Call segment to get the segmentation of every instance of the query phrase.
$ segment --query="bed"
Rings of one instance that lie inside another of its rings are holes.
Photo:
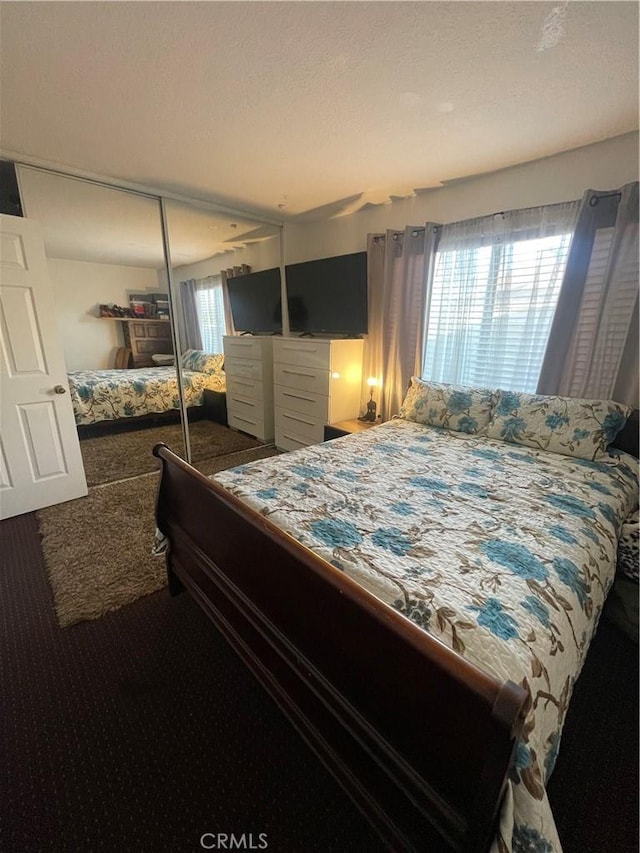
[[[611,442],[629,414],[628,408],[588,411],[599,423],[593,432],[576,425],[558,400],[486,392],[484,409],[466,392],[456,398],[447,390],[446,413],[409,393],[400,418],[363,433],[226,471],[209,481],[160,444],[153,452],[163,461],[156,522],[170,542],[167,560],[170,591],[189,590],[393,850],[552,851],[561,850],[545,789],[558,749],[566,710],[615,573],[617,537],[625,517],[637,506],[637,460],[629,454],[609,455]],[[524,415],[528,404],[550,425],[542,439]],[[591,454],[590,440],[595,436],[602,452]]]
[[[180,409],[176,368],[172,366],[158,366],[146,368],[118,370],[76,371],[67,373],[76,424],[81,426],[127,418],[136,418]],[[182,373],[186,407],[203,407],[205,390],[224,395],[226,386],[222,355],[210,355],[196,351],[187,351],[183,357]]]

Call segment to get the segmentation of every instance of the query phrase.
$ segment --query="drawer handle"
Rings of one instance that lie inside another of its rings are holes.
[[[310,398],[300,395],[298,395],[283,391],[282,393],[284,397],[289,397],[294,399],[301,400],[313,403],[316,401],[312,398]]]
[[[297,352],[317,352],[317,348],[305,347],[302,348],[298,346],[292,345],[286,345],[286,344],[281,347],[286,350],[291,350]]]
[[[293,375],[306,377],[311,378],[315,378],[315,374],[298,371],[283,369],[282,373]]]
[[[315,426],[315,422],[306,420],[306,419],[285,413],[283,413],[283,417],[302,423],[312,426]]]
[[[255,426],[257,422],[253,420],[248,419],[236,414],[232,413],[232,416],[234,420],[244,421],[245,422]]]
[[[236,402],[253,407],[256,405],[253,401],[241,398],[242,397],[232,397],[231,400],[232,402]]]
[[[233,379],[232,384],[240,385],[245,387],[254,388],[256,383],[240,381],[242,380]]]

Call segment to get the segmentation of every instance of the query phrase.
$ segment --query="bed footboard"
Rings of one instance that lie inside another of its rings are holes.
[[[392,850],[485,851],[491,842],[505,782],[522,724],[525,691],[510,682],[503,684],[485,674],[360,587],[214,482],[207,479],[161,444],[153,449],[163,465],[157,504],[157,524],[170,540],[167,566],[172,592],[184,586],[210,617]]]

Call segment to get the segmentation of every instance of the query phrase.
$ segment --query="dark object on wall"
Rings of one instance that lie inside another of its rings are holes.
[[[227,285],[234,327],[237,332],[264,333],[282,333],[281,292],[281,279],[279,267],[251,273],[236,275],[227,278]]]
[[[16,172],[15,165],[12,161],[0,160],[0,213],[21,217],[23,214]]]
[[[368,332],[367,291],[367,258],[366,251],[289,265],[285,269],[290,328],[292,332],[359,336]]]

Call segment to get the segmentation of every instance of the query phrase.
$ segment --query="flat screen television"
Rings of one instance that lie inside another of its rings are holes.
[[[282,333],[281,286],[280,267],[227,278],[227,284],[233,321],[236,331],[257,334]]]
[[[357,336],[367,333],[368,326],[367,303],[367,258],[366,251],[289,265],[285,269],[290,331],[312,334]]]

